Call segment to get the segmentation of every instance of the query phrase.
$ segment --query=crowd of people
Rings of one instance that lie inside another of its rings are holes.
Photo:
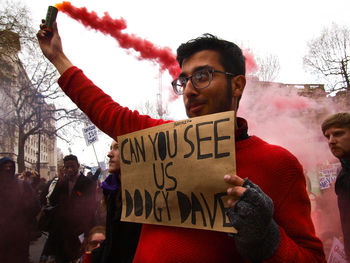
[[[101,167],[94,173],[83,174],[82,170],[77,157],[71,154],[64,157],[63,162],[63,167],[59,169],[57,177],[47,182],[41,179],[38,173],[29,171],[19,174],[15,173],[15,163],[12,159],[5,157],[0,159],[0,183],[6,186],[0,194],[0,207],[2,216],[0,222],[2,233],[0,240],[1,247],[0,252],[0,262],[9,263],[27,263],[32,262],[29,253],[30,244],[34,242],[44,234],[45,240],[40,258],[40,263],[67,262],[73,262],[88,263],[92,262],[92,250],[99,248],[98,262],[114,262],[113,258],[117,255],[124,262],[131,262],[136,249],[141,228],[141,224],[136,224],[120,221],[121,211],[120,178],[120,169],[118,145],[114,140],[108,155],[110,159],[108,171],[109,175],[102,183],[98,180],[98,176],[101,172]],[[109,239],[103,242],[107,235]],[[120,250],[113,250],[117,246]]]
[[[58,82],[62,89],[98,128],[113,138],[109,154],[109,176],[100,184],[94,174],[87,176],[81,173],[78,158],[74,155],[65,155],[63,168],[59,170],[58,176],[46,183],[42,182],[35,173],[25,173],[19,179],[15,175],[15,162],[7,157],[0,159],[0,182],[7,185],[1,193],[1,226],[7,226],[2,230],[0,252],[0,262],[28,262],[28,247],[37,229],[48,233],[41,257],[41,262],[82,262],[86,263],[133,262],[326,262],[322,241],[316,235],[311,216],[311,207],[302,166],[297,159],[286,149],[269,143],[248,133],[248,121],[236,115],[246,82],[245,73],[245,59],[240,48],[235,44],[208,34],[181,44],[177,51],[177,59],[182,73],[172,83],[175,94],[182,95],[187,115],[190,118],[233,110],[235,125],[235,145],[237,174],[220,174],[227,187],[227,207],[226,214],[230,224],[238,231],[234,234],[189,228],[160,225],[134,223],[121,221],[122,201],[121,193],[120,158],[117,136],[171,122],[160,119],[154,119],[122,106],[114,101],[83,74],[82,70],[74,66],[64,53],[56,22],[51,31],[47,31],[44,20],[37,35],[42,52],[61,74]],[[346,253],[349,258],[350,186],[349,181],[350,144],[350,118],[348,112],[329,117],[322,125],[322,130],[328,141],[331,152],[342,162],[342,168],[335,186],[341,218]],[[11,240],[12,236],[21,236],[20,240]]]

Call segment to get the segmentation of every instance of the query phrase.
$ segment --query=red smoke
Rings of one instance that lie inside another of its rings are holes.
[[[162,70],[167,70],[172,77],[175,78],[179,75],[180,69],[176,60],[176,56],[172,52],[170,48],[166,47],[162,48],[155,45],[149,41],[136,36],[136,35],[124,33],[121,31],[127,28],[126,22],[123,18],[119,19],[112,19],[106,11],[101,19],[94,11],[88,12],[85,7],[79,8],[72,6],[70,2],[63,2],[55,5],[59,11],[64,12],[72,18],[81,22],[85,26],[97,30],[104,34],[109,35],[116,39],[121,47],[127,49],[131,48],[138,52],[141,59],[145,59],[157,62],[160,66]]]
[[[139,53],[139,58],[150,60],[156,62],[160,65],[161,70],[167,70],[173,78],[177,78],[181,70],[176,60],[176,55],[172,53],[171,49],[167,47],[159,47],[149,41],[132,34],[123,33],[122,30],[127,28],[126,22],[123,18],[119,19],[112,19],[106,11],[101,19],[94,11],[89,12],[85,7],[79,8],[75,7],[69,2],[64,1],[55,5],[58,10],[65,13],[72,18],[80,22],[85,26],[97,30],[104,34],[109,35],[116,39],[121,47],[127,49],[133,49]],[[257,67],[253,57],[249,52],[249,50],[244,50],[244,55],[246,58],[246,65],[248,73],[255,71]]]
[[[96,12],[92,11],[90,12],[84,7],[79,8],[75,7],[69,2],[64,1],[55,5],[58,10],[66,14],[72,18],[82,23],[86,27],[97,30],[106,35],[112,36],[119,44],[123,49],[133,49],[139,53],[139,59],[143,59],[150,60],[159,64],[162,71],[167,70],[172,77],[173,78],[177,78],[181,70],[176,60],[176,55],[172,53],[171,49],[167,47],[162,48],[152,43],[133,34],[122,33],[127,27],[126,20],[122,18],[116,19],[111,18],[109,14],[105,12],[103,17],[99,17]],[[257,66],[253,57],[249,50],[242,50],[246,59],[246,70],[248,74],[257,70]],[[178,97],[175,93],[170,92],[168,100],[173,101]]]
[[[249,49],[245,49],[244,51],[243,49],[243,54],[245,58],[246,69],[246,73],[251,73],[255,72],[258,68],[257,64],[256,63],[253,55],[251,54]]]

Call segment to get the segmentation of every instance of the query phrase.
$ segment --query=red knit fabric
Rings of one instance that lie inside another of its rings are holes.
[[[84,263],[92,263],[92,256],[91,252],[85,252],[83,261],[81,262]]]
[[[279,227],[281,236],[280,245],[272,257],[264,262],[325,262],[321,241],[316,237],[310,214],[311,206],[306,190],[306,184],[301,165],[291,153],[281,147],[268,144],[255,136],[248,139],[236,142],[236,163],[238,176],[243,178],[247,177],[261,188],[274,201],[274,219]],[[211,231],[144,224],[134,262],[154,262],[246,262],[237,253],[234,244],[234,239],[225,233]],[[86,113],[92,122],[113,138],[123,134],[166,123],[164,120],[156,120],[121,106],[93,84],[78,68],[72,67],[65,72],[59,80],[60,86],[79,108]]]

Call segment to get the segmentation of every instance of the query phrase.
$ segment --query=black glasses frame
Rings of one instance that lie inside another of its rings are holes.
[[[180,77],[176,79],[171,82],[174,92],[178,95],[183,95],[183,92],[188,82],[188,80],[191,80],[191,82],[194,88],[198,90],[204,89],[210,86],[211,82],[213,78],[213,73],[219,73],[224,74],[228,76],[235,76],[234,74],[227,72],[217,70],[211,69],[213,68],[210,68],[206,69],[202,69],[195,72],[190,76],[186,77]],[[198,73],[204,71],[209,73],[209,77],[208,84],[204,87],[198,88],[197,86],[193,80],[193,76]],[[178,86],[182,87],[182,89],[178,89]],[[179,86],[178,82],[182,83]],[[180,79],[184,80],[186,81],[180,81]]]

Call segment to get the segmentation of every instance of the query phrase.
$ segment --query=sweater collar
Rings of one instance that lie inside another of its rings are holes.
[[[248,126],[247,122],[244,118],[238,117],[237,118],[237,129],[235,131],[235,140],[238,141],[244,140],[249,138],[250,136],[248,134]]]

